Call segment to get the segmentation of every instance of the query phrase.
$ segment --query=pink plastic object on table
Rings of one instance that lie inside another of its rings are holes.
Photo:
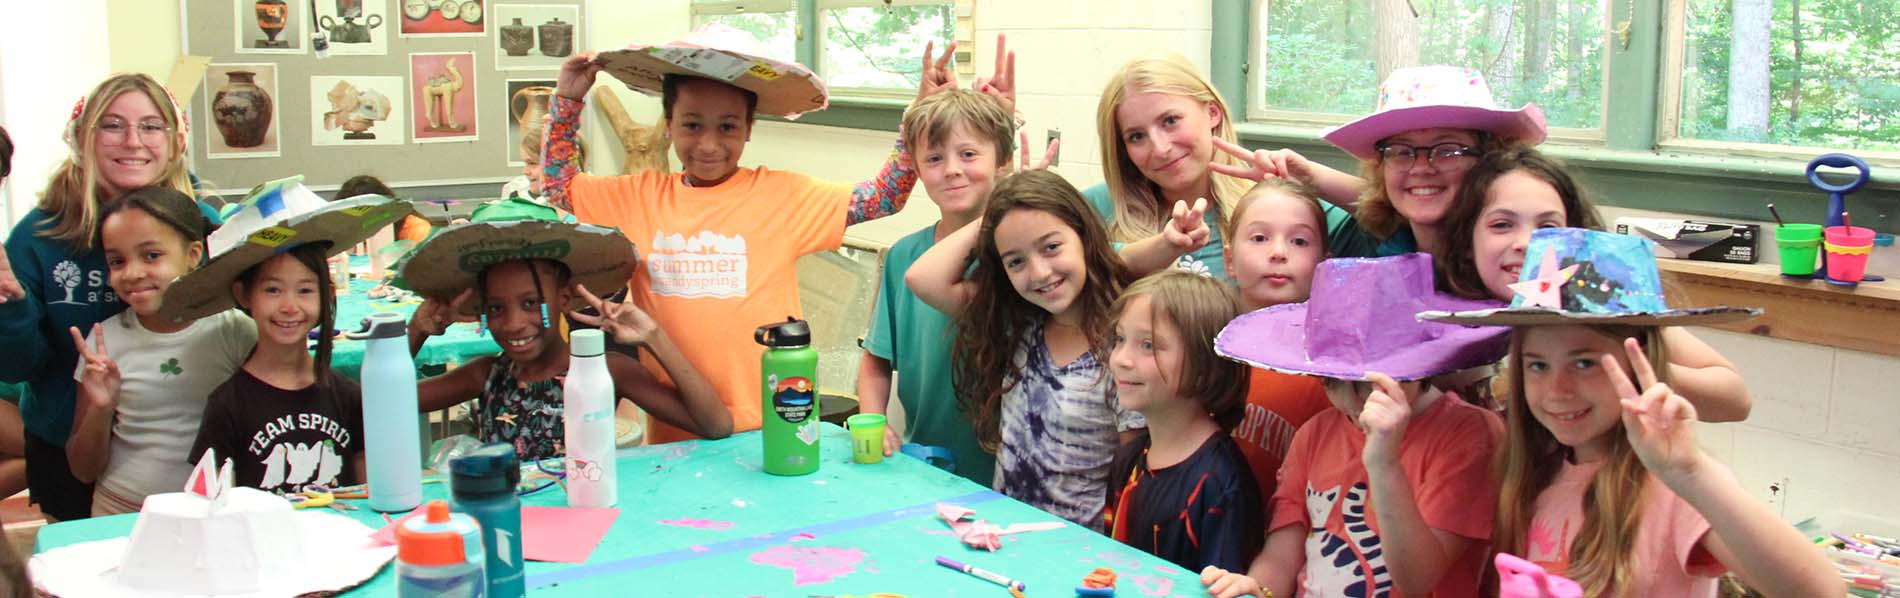
[[[1510,554],[1500,553],[1494,558],[1499,575],[1499,598],[1581,598],[1584,594],[1579,584],[1567,578],[1549,573],[1536,564]]]
[[[1001,547],[1001,536],[1037,531],[1059,529],[1067,525],[1061,522],[1047,522],[1016,524],[1005,527],[998,526],[982,520],[968,521],[974,514],[974,510],[954,505],[940,503],[936,505],[939,516],[949,525],[960,540],[970,547],[983,549],[993,552]]]

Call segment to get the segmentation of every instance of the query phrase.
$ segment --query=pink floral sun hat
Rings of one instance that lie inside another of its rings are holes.
[[[1420,66],[1394,70],[1381,86],[1378,106],[1373,114],[1327,130],[1324,139],[1361,160],[1374,160],[1378,157],[1377,145],[1382,140],[1407,131],[1432,128],[1468,129],[1487,132],[1504,139],[1535,145],[1543,141],[1547,133],[1546,119],[1540,108],[1530,102],[1515,110],[1500,109],[1481,73],[1469,68],[1446,66]]]

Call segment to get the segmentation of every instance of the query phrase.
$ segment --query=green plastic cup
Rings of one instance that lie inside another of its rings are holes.
[[[849,417],[846,421],[852,439],[853,461],[862,464],[880,463],[884,459],[883,442],[887,420],[886,415],[861,413]]]
[[[1791,276],[1811,276],[1816,269],[1818,255],[1823,235],[1823,226],[1811,224],[1788,224],[1776,227],[1776,240],[1778,247],[1782,273]]]

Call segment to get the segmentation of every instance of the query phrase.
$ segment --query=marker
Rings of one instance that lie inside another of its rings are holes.
[[[1026,591],[1026,584],[1011,579],[1000,574],[964,564],[940,555],[936,560],[939,565],[968,574],[981,579],[1018,591]]]

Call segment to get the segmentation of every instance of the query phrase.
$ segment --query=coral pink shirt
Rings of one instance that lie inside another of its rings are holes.
[[[1270,532],[1293,524],[1306,530],[1305,560],[1298,578],[1301,597],[1399,595],[1389,571],[1362,456],[1366,437],[1343,412],[1332,408],[1313,417],[1297,432],[1281,471],[1280,484],[1270,502]],[[1503,427],[1495,414],[1467,403],[1448,392],[1412,416],[1402,439],[1400,460],[1422,518],[1430,528],[1470,539],[1466,552],[1446,570],[1430,595],[1441,597],[1475,597],[1489,549],[1497,492],[1490,464]]]
[[[1644,487],[1644,497],[1632,564],[1636,569],[1632,585],[1622,595],[1635,596],[1711,597],[1717,595],[1719,577],[1727,570],[1700,545],[1710,529],[1710,525],[1695,509],[1669,489],[1660,479],[1650,473]],[[1567,464],[1556,474],[1551,485],[1538,495],[1528,537],[1526,558],[1552,573],[1561,574],[1569,568],[1570,548],[1583,522],[1583,495],[1601,462]]]

